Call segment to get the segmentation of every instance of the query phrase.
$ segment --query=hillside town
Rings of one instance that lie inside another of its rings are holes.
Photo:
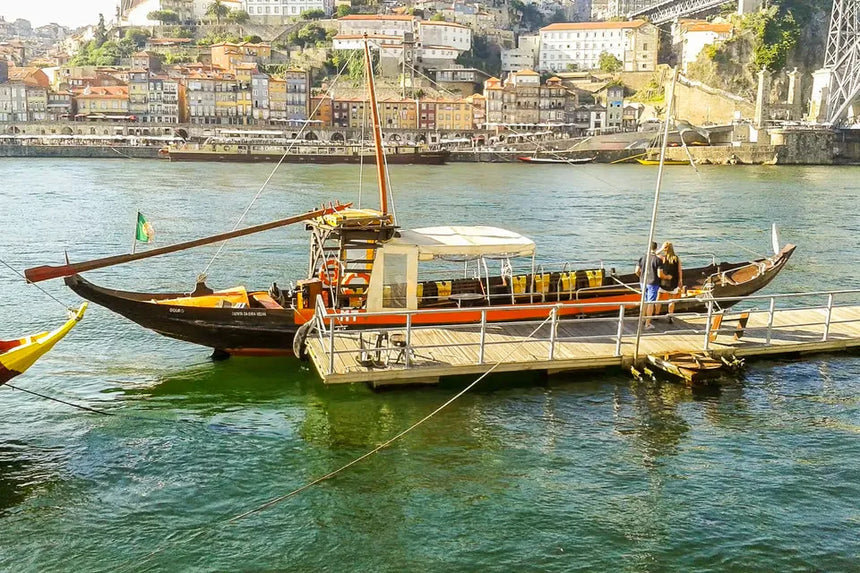
[[[297,127],[308,121],[318,127],[359,128],[367,122],[364,90],[341,86],[327,89],[347,54],[359,48],[365,36],[376,46],[383,80],[383,127],[453,131],[513,128],[529,130],[555,129],[574,134],[603,129],[635,129],[646,107],[623,99],[630,90],[613,89],[614,72],[653,74],[658,67],[658,28],[644,20],[614,21],[615,17],[636,6],[615,2],[577,2],[529,4],[519,12],[480,2],[418,2],[408,9],[392,4],[377,7],[386,13],[364,13],[370,7],[326,0],[252,0],[215,2],[194,0],[128,1],[119,6],[115,21],[73,31],[55,24],[33,29],[27,21],[0,22],[0,122],[123,121],[163,125],[181,124]],[[692,62],[703,47],[730,34],[731,25],[695,21],[683,23],[676,33],[684,62]],[[474,63],[481,52],[491,55],[479,66]],[[585,17],[601,19],[594,21],[554,21]]]

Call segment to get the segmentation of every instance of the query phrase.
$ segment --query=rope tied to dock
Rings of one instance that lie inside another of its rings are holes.
[[[187,543],[199,537],[207,531],[219,526],[232,524],[253,515],[260,513],[277,505],[310,488],[335,477],[351,467],[356,465],[391,445],[434,417],[468,392],[488,376],[531,339],[542,327],[551,322],[553,315],[551,314],[534,328],[529,335],[513,347],[509,353],[495,363],[481,375],[456,394],[419,420],[371,450],[334,470],[307,483],[287,493],[268,500],[254,508],[223,520],[214,522],[188,533],[187,537],[182,539],[171,539],[139,560],[124,566],[118,570],[128,570],[140,566],[152,557],[179,543]]]

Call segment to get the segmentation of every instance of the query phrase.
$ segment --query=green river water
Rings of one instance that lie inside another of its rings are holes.
[[[12,384],[115,414],[104,417],[0,387],[0,570],[5,571],[651,571],[844,571],[860,569],[860,358],[854,354],[757,361],[715,390],[695,391],[668,382],[635,382],[619,371],[549,378],[513,375],[490,379],[390,447],[331,480],[232,523],[228,520],[330,472],[403,430],[452,396],[469,378],[434,387],[373,391],[364,386],[324,387],[306,365],[292,359],[234,359],[212,363],[208,350],[158,336],[93,305],[84,320],[61,344]],[[61,261],[65,249],[74,261],[129,251],[137,210],[147,215],[160,246],[230,229],[270,173],[271,166],[167,163],[158,161],[0,159],[0,258],[17,269]],[[658,224],[658,240],[672,240],[689,265],[699,253],[730,261],[770,251],[770,222],[779,224],[782,240],[799,245],[792,262],[764,293],[860,288],[860,169],[812,167],[667,167]],[[459,165],[391,168],[398,218],[404,228],[448,224],[488,224],[509,228],[535,238],[541,260],[599,261],[627,271],[645,248],[657,169],[638,166]],[[235,240],[213,264],[207,281],[214,286],[285,284],[306,272],[307,237],[301,225]],[[287,166],[280,169],[247,216],[248,225],[303,212],[324,201],[358,199],[358,168],[345,166]],[[212,246],[87,274],[97,284],[132,290],[168,291],[189,289],[218,247]],[[62,323],[62,307],[0,266],[0,338],[12,338]],[[58,280],[44,287],[70,306],[79,302]],[[364,203],[376,204],[370,169],[365,169]]]

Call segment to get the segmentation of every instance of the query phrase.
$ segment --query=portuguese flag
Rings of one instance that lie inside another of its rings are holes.
[[[151,241],[154,236],[154,231],[150,223],[148,223],[142,214],[138,211],[137,217],[136,240],[138,241],[147,243]]]

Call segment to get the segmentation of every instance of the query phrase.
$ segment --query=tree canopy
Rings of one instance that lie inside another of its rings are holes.
[[[622,70],[622,62],[617,57],[605,51],[600,54],[598,62],[599,68],[602,72],[614,73]]]
[[[316,20],[325,18],[325,12],[321,9],[310,9],[300,12],[300,18],[304,20]]]
[[[147,19],[161,22],[162,25],[169,24],[176,24],[180,22],[180,17],[176,12],[169,10],[158,10],[147,13]]]
[[[221,2],[221,0],[215,0],[210,4],[209,4],[206,10],[206,15],[216,18],[216,21],[220,24],[221,20],[229,15],[230,9]]]

